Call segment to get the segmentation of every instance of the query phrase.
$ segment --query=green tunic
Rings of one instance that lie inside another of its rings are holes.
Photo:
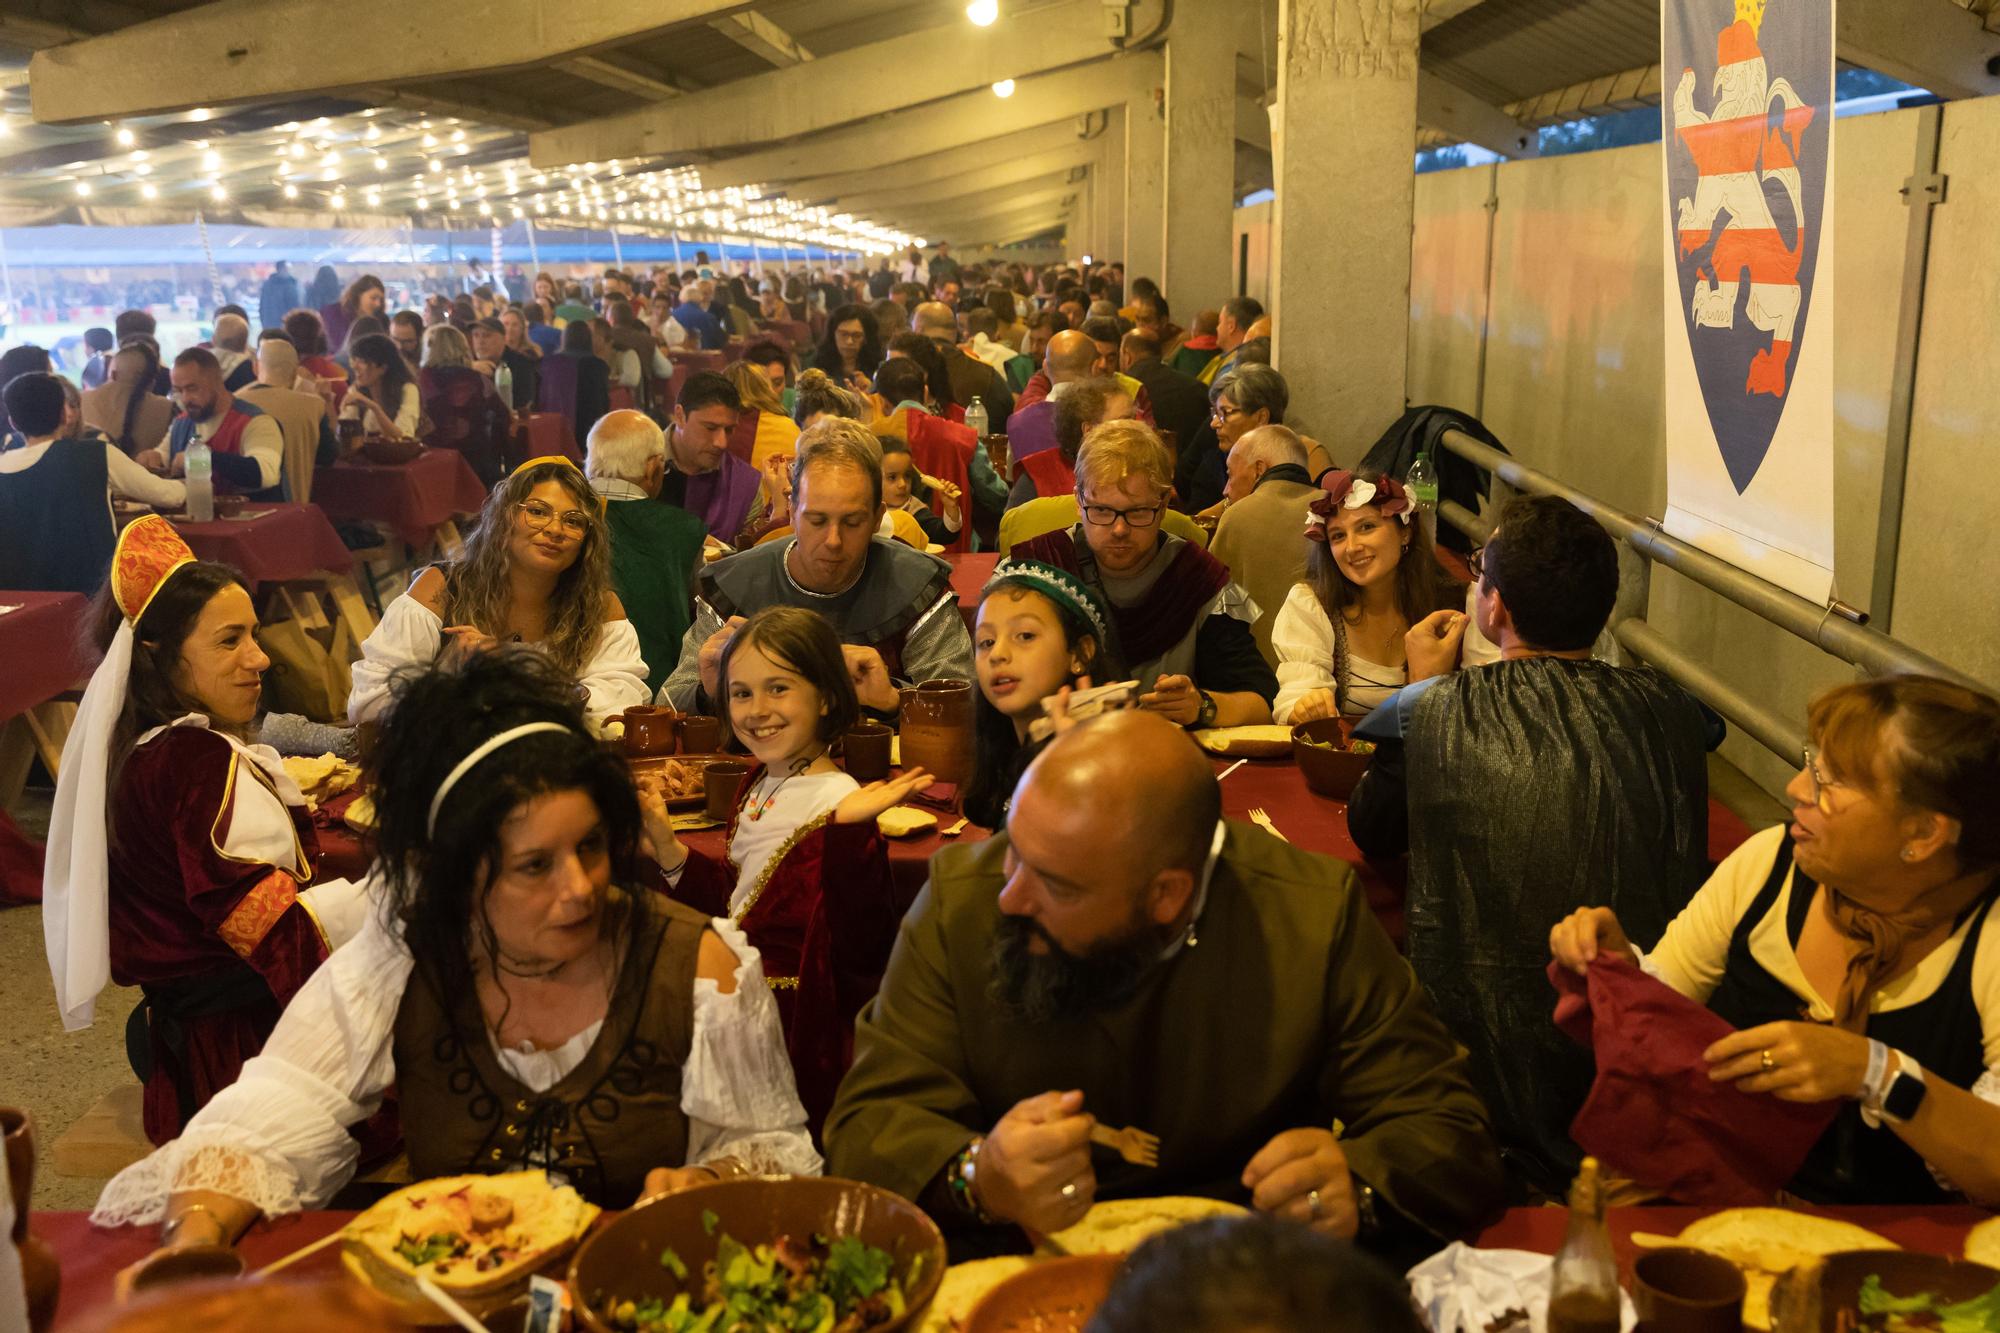
[[[610,534],[611,580],[639,639],[648,674],[648,686],[656,693],[677,664],[683,638],[692,619],[692,578],[699,567],[706,530],[701,520],[683,508],[638,500],[609,497],[606,506],[606,519]]]
[[[1193,1193],[1248,1203],[1239,1177],[1251,1158],[1282,1130],[1343,1124],[1342,1145],[1354,1174],[1404,1217],[1441,1237],[1463,1234],[1498,1215],[1504,1180],[1485,1110],[1464,1075],[1464,1058],[1368,908],[1349,867],[1231,822],[1192,944],[1161,965],[1132,998],[1114,1010],[1035,1026],[1005,1015],[987,995],[1006,838],[945,850],[932,859],[930,882],[905,918],[879,994],[858,1020],[855,1060],[825,1126],[830,1174],[861,1179],[917,1199],[955,1154],[1020,1100],[1049,1091],[1082,1089],[1087,1110],[1108,1126],[1137,1126],[1161,1137],[1159,1168],[1134,1168],[1102,1148],[1093,1153],[1100,1198]]]

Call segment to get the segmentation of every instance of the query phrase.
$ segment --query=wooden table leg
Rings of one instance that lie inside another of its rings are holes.
[[[62,752],[77,712],[77,706],[74,702],[57,701],[38,705],[23,716],[45,768],[52,777],[57,776]]]
[[[327,575],[324,587],[335,605],[336,618],[346,624],[357,646],[376,628],[377,620],[361,593],[352,575]]]
[[[0,808],[11,807],[23,790],[36,753],[35,739],[26,719],[24,714],[8,720],[0,729]]]

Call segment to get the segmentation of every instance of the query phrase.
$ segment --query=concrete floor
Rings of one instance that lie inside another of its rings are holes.
[[[40,908],[19,906],[0,913],[0,1025],[0,1103],[26,1108],[34,1120],[39,1161],[32,1205],[38,1209],[83,1209],[93,1204],[103,1180],[57,1176],[50,1154],[54,1140],[111,1088],[134,1079],[124,1055],[123,1030],[138,991],[108,986],[98,1003],[95,1024],[81,1033],[65,1033],[56,1011],[44,947]],[[30,788],[10,811],[25,833],[39,840],[45,833],[50,791]]]

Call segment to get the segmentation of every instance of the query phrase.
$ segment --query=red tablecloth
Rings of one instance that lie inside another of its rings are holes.
[[[516,463],[539,457],[556,456],[566,457],[581,466],[585,459],[574,436],[574,428],[563,414],[547,412],[530,412],[518,417],[514,432]]]
[[[0,615],[0,717],[2,722],[45,702],[80,681],[92,664],[79,643],[90,601],[77,593],[0,590],[0,605],[20,608]]]
[[[155,1228],[96,1229],[83,1212],[39,1212],[32,1215],[31,1230],[52,1244],[62,1264],[63,1286],[56,1327],[65,1327],[108,1301],[116,1272],[148,1254],[155,1244]],[[1908,1249],[1955,1256],[1961,1253],[1966,1231],[1988,1215],[1976,1208],[1859,1207],[1810,1210],[1868,1227]],[[252,1271],[336,1230],[355,1215],[350,1212],[315,1212],[257,1225],[239,1247]],[[1562,1240],[1567,1214],[1562,1208],[1516,1208],[1476,1239],[1479,1247],[1523,1249],[1553,1254]],[[1612,1209],[1608,1216],[1615,1251],[1627,1273],[1636,1252],[1629,1239],[1634,1230],[1673,1234],[1712,1209],[1664,1207]],[[286,1275],[301,1278],[329,1274],[339,1269],[338,1245],[292,1265]]]
[[[179,517],[171,520],[198,559],[229,564],[242,572],[253,585],[307,578],[323,572],[344,573],[353,567],[352,557],[325,514],[317,505],[247,506],[239,517],[198,524]]]
[[[982,588],[998,563],[999,555],[994,550],[954,555],[945,557],[953,567],[950,583],[959,600],[960,607],[969,628],[974,621]]]
[[[430,543],[437,527],[462,515],[476,514],[484,503],[486,490],[462,454],[449,449],[426,449],[408,464],[383,465],[352,457],[315,471],[313,500],[332,520],[344,522],[378,522],[388,524],[406,544],[420,548]]]

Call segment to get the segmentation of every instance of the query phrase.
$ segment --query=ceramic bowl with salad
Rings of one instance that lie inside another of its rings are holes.
[[[596,1333],[752,1333],[774,1328],[814,1333],[893,1333],[911,1326],[936,1293],[945,1265],[945,1241],[933,1222],[911,1202],[874,1186],[833,1178],[738,1179],[701,1186],[642,1205],[600,1229],[577,1253],[569,1271],[570,1286],[582,1325]]]

